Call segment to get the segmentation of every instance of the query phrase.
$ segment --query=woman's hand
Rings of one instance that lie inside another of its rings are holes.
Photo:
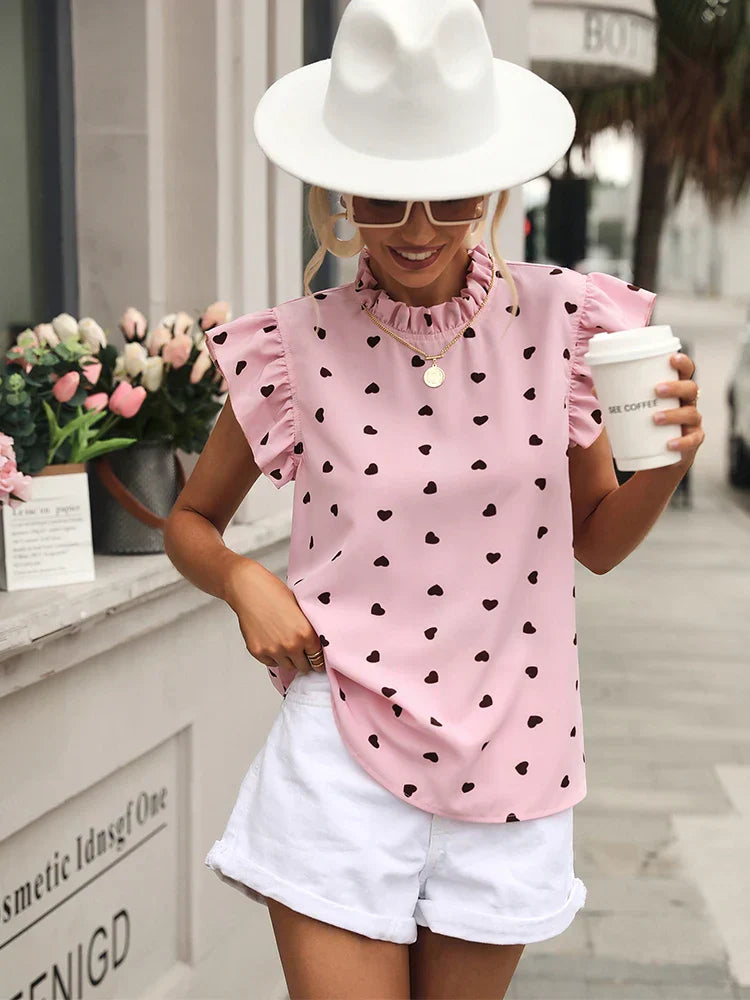
[[[692,377],[696,369],[693,361],[683,352],[670,357],[670,362],[680,375],[679,380],[659,384],[656,388],[656,394],[661,397],[677,397],[682,405],[678,407],[659,411],[654,414],[654,422],[659,423],[672,423],[680,425],[683,436],[669,441],[667,446],[672,450],[677,449],[683,454],[680,462],[675,464],[677,468],[689,469],[695,458],[698,449],[705,439],[705,433],[702,428],[702,416],[696,406],[699,389]]]
[[[305,674],[312,669],[325,670],[324,664],[314,669],[305,655],[323,650],[320,638],[302,611],[289,587],[259,563],[249,558],[242,557],[232,562],[226,586],[226,601],[236,614],[247,649],[253,657],[268,667],[283,666]]]

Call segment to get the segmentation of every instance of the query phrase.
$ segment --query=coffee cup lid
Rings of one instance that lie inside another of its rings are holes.
[[[582,356],[588,365],[594,365],[633,360],[656,356],[666,353],[672,353],[681,349],[680,340],[673,333],[670,325],[666,324],[618,331],[597,333],[590,339],[588,352]]]

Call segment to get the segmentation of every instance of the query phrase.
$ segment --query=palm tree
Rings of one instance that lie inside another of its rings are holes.
[[[633,266],[635,284],[656,288],[659,244],[665,217],[678,203],[688,178],[700,188],[712,213],[729,201],[734,208],[748,189],[750,171],[750,0],[655,0],[660,24],[656,73],[647,81],[597,89],[580,89],[566,91],[578,119],[575,141],[587,156],[592,137],[602,129],[630,123],[643,148],[640,199]]]

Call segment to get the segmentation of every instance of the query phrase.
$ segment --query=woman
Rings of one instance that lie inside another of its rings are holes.
[[[229,399],[166,528],[167,552],[184,576],[233,607],[248,651],[263,665],[284,702],[264,745],[247,772],[227,825],[204,862],[224,881],[268,907],[291,998],[502,998],[525,946],[564,932],[585,902],[586,888],[573,872],[573,808],[586,794],[574,603],[574,556],[595,573],[607,572],[616,557],[582,529],[591,511],[618,485],[585,354],[593,333],[648,325],[656,295],[608,275],[501,259],[495,239],[510,187],[542,174],[564,154],[573,138],[575,119],[564,95],[527,70],[495,58],[474,0],[352,0],[342,17],[331,58],[277,80],[260,101],[254,124],[257,140],[272,161],[311,183],[309,216],[321,246],[305,270],[305,296],[240,317],[206,335],[211,356],[229,384]],[[226,549],[219,536],[261,472],[277,487],[296,481],[287,586],[257,563]],[[310,282],[326,252],[359,258],[355,281],[311,295]],[[693,364],[682,355],[672,393],[694,402]],[[493,255],[480,238],[492,191],[501,192],[491,225]],[[337,239],[334,222],[344,216],[357,230],[349,241]],[[696,409],[671,409],[674,422],[700,424]],[[689,464],[703,433],[679,439]],[[618,561],[642,539],[618,534]],[[342,212],[331,217],[328,191],[340,192]]]

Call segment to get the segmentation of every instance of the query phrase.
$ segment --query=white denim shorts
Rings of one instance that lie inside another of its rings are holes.
[[[403,801],[373,779],[349,753],[335,725],[328,676],[313,672],[295,676],[266,740],[245,775],[222,838],[214,842],[203,863],[223,881],[265,906],[268,896],[299,912],[374,939],[411,944],[417,939],[417,924],[435,932],[472,941],[501,944],[538,942],[564,932],[586,900],[586,886],[574,874],[573,807],[545,817],[509,823],[480,823],[437,816]]]

